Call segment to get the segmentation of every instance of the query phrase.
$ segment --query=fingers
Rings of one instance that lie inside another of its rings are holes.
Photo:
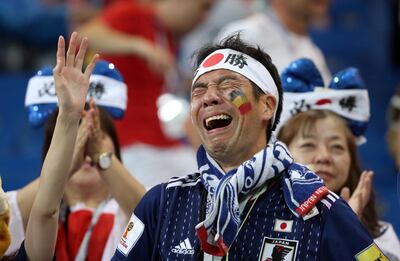
[[[67,53],[66,60],[66,66],[73,67],[75,63],[75,54],[77,43],[77,35],[79,35],[75,32],[74,31],[71,35],[71,36]]]
[[[92,97],[89,102],[89,107],[92,112],[93,110],[94,119],[98,117],[98,110],[94,100],[93,99]]]
[[[350,189],[347,187],[345,187],[341,190],[340,195],[347,203],[349,201],[350,197]]]
[[[80,129],[79,129],[77,138],[76,147],[76,154],[82,154],[83,157],[83,149],[86,145],[88,139],[90,135],[90,126],[81,124]]]
[[[84,59],[88,45],[88,38],[86,37],[84,37],[81,42],[80,47],[75,59],[75,67],[78,68],[82,68],[82,67],[84,60]]]
[[[369,171],[365,172],[365,175],[363,171],[362,175],[364,176],[364,187],[363,191],[365,200],[367,202],[369,200],[371,191],[372,189],[372,185],[373,173],[372,171]]]
[[[363,198],[368,198],[369,200],[369,195],[371,191],[372,187],[372,182],[373,172],[371,171],[363,171],[360,177],[359,183],[358,183],[354,193],[359,193],[361,194]]]
[[[96,63],[99,58],[99,55],[97,54],[95,54],[92,59],[88,66],[86,68],[85,73],[84,73],[86,78],[90,78],[90,76],[92,73]]]
[[[370,193],[372,189],[372,184],[374,172],[372,171],[368,171],[366,175],[367,175],[366,179],[365,183],[366,181],[366,185],[368,189],[368,193]]]
[[[64,36],[59,36],[57,49],[56,60],[56,65],[54,69],[53,70],[53,74],[57,75],[58,74],[61,72],[61,68],[65,66],[65,41],[63,37]]]
[[[89,102],[89,109],[90,110],[86,111],[87,118],[86,116],[88,122],[90,122],[91,131],[90,136],[95,136],[99,134],[97,133],[101,130],[99,125],[98,114],[98,110],[93,99],[91,98]],[[90,138],[92,137],[88,137]]]
[[[359,179],[363,179],[369,181],[367,182],[372,182],[372,180],[374,173],[373,171],[363,171],[361,175],[361,178]]]
[[[369,201],[372,188],[372,180],[373,172],[371,171],[363,171],[360,177],[360,179],[358,183],[356,188],[350,198],[349,203],[355,213],[359,216],[361,216],[365,207]]]
[[[95,104],[94,100],[91,100],[90,103],[90,109],[94,111],[93,118],[94,135],[99,135],[101,132],[101,128],[99,118],[99,111],[96,105]],[[96,138],[98,138],[97,136]]]
[[[93,113],[93,119],[92,117],[93,123],[93,130],[92,135],[90,138],[94,141],[92,142],[100,144],[101,140],[102,140],[103,134],[100,124],[100,118],[99,120],[100,114],[99,116],[99,111],[93,99],[90,102],[90,109]]]
[[[77,138],[75,144],[73,159],[71,164],[70,175],[73,175],[79,168],[84,160],[85,156],[85,149],[92,131],[92,123],[89,118],[87,113],[86,113],[82,116],[82,120],[78,130]]]
[[[96,109],[96,107],[95,103],[92,97],[89,102],[90,109],[96,110],[94,109]]]
[[[92,112],[88,111],[84,113],[86,114],[85,115],[82,119],[82,122],[80,126],[79,125],[78,135],[78,139],[81,138],[81,141],[85,143],[86,143],[86,141],[92,133],[93,131],[93,119]]]
[[[101,151],[103,133],[101,129],[99,117],[99,111],[93,99],[91,99],[89,103],[90,107],[89,111],[92,117],[93,129],[90,136],[89,135],[88,150],[88,155],[93,159],[97,157]]]
[[[68,50],[67,52],[65,65],[71,67],[82,68],[84,61],[85,56],[88,46],[88,39],[87,37],[83,37],[80,44],[79,49],[77,54],[75,55],[78,43],[78,33],[74,32],[72,32],[70,40]],[[96,61],[98,57],[95,56],[92,60],[92,62],[91,63]],[[65,43],[64,45],[64,49],[63,53],[65,53]],[[92,68],[89,75],[91,74]],[[94,64],[93,67],[94,69]]]
[[[85,36],[79,43],[78,38],[78,35],[75,31],[71,36],[67,53],[65,57],[65,46],[64,39],[60,36],[57,54],[57,65],[53,71],[55,72],[54,77],[60,111],[65,111],[69,113],[65,114],[77,118],[81,116],[81,112],[84,106],[89,85],[90,74],[91,74],[94,68],[98,55],[93,58],[85,74],[83,73],[82,68],[86,51],[88,47],[88,40]],[[79,44],[79,50],[76,52],[78,45]]]
[[[78,41],[78,35],[76,32],[72,32],[66,57],[65,56],[65,40],[63,36],[60,36],[58,40],[57,56],[57,62],[56,66],[53,71],[54,74],[59,73],[64,66],[69,66],[78,68],[82,68],[84,62],[84,58],[88,47],[88,38],[84,37],[81,42],[78,52],[75,57],[75,53]]]
[[[82,121],[79,127],[77,137],[77,147],[79,148],[84,147],[85,144],[92,130],[92,121],[91,121],[89,113],[86,112],[84,116],[82,117]]]

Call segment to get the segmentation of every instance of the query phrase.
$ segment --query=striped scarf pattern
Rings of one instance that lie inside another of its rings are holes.
[[[206,210],[206,218],[196,226],[197,232],[203,251],[214,256],[222,256],[227,253],[236,236],[240,225],[239,197],[250,193],[264,185],[269,179],[282,176],[282,183],[285,200],[290,210],[297,216],[304,216],[322,196],[328,192],[321,179],[304,166],[294,163],[293,159],[285,145],[272,137],[267,147],[255,154],[252,158],[241,164],[238,168],[225,173],[211,156],[206,151],[203,146],[200,147],[197,154],[198,165],[202,183],[205,187],[211,200],[207,201]]]

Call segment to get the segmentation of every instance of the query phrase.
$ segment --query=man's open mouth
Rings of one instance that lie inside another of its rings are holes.
[[[209,131],[214,129],[221,128],[228,126],[232,121],[232,117],[226,114],[218,114],[205,119],[204,121],[204,125],[207,130]]]

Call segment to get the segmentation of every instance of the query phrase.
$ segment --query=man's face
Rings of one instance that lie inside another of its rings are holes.
[[[235,157],[239,160],[245,160],[266,146],[266,128],[267,122],[272,116],[271,112],[265,113],[267,109],[265,103],[266,95],[262,95],[258,101],[255,100],[253,87],[250,81],[245,77],[238,73],[224,69],[220,69],[206,73],[199,77],[193,86],[192,90],[191,107],[191,116],[193,124],[198,133],[207,152],[217,160],[226,157]]]

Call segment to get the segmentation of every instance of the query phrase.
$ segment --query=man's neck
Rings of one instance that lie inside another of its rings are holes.
[[[226,173],[234,169],[236,169],[242,164],[246,161],[250,159],[257,153],[266,147],[266,143],[265,145],[257,147],[252,151],[247,152],[249,153],[242,153],[244,152],[238,153],[229,153],[228,157],[226,157],[226,154],[222,155],[211,155],[221,168]],[[235,155],[237,156],[232,156]]]
[[[298,35],[305,36],[309,33],[308,32],[309,22],[304,18],[298,15],[292,14],[287,11],[287,8],[274,1],[271,3],[271,7],[276,14],[278,18],[285,28],[289,31]]]
[[[225,173],[227,173],[233,169],[234,169],[238,168],[241,164],[251,158],[251,156],[247,157],[248,154],[246,154],[246,157],[238,157],[238,153],[216,153],[208,152],[208,153],[215,161]]]

